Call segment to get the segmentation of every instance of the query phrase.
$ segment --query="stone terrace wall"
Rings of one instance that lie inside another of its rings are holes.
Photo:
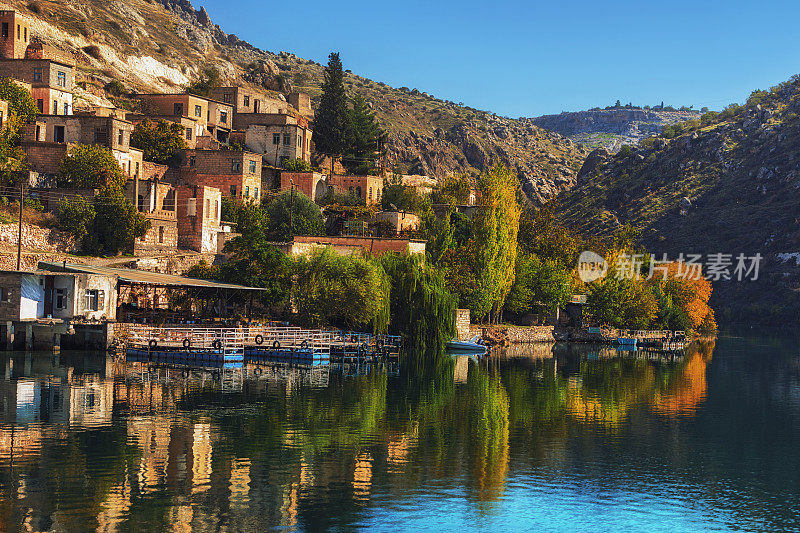
[[[76,251],[77,247],[72,238],[66,233],[56,230],[33,225],[27,223],[23,223],[23,234],[22,245],[24,249],[41,251],[46,252],[57,252],[68,253]],[[18,224],[0,224],[0,244],[7,244],[16,246],[18,243]]]
[[[471,324],[470,329],[470,335],[479,335],[488,342],[496,344],[509,344],[563,341],[578,342],[608,342],[621,335],[615,330],[603,330],[597,333],[591,333],[587,330],[582,328],[549,326],[529,326],[525,327],[509,326],[492,326]]]

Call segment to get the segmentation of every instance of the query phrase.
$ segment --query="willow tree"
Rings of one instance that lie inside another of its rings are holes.
[[[492,321],[498,321],[506,298],[514,282],[517,251],[517,238],[521,209],[517,197],[518,178],[504,165],[497,165],[488,172],[483,173],[478,181],[479,201],[474,227],[477,277],[478,282],[477,293],[470,299],[473,316],[482,317],[489,314]]]
[[[382,266],[391,282],[390,298],[391,330],[403,336],[403,355],[407,367],[419,372],[441,369],[446,360],[445,344],[456,335],[455,314],[457,299],[448,291],[442,274],[432,266],[423,264],[421,257],[408,255],[385,254],[381,259]]]

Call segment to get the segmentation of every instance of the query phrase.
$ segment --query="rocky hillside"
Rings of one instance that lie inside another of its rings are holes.
[[[641,139],[660,134],[664,126],[699,118],[699,112],[687,110],[664,110],[636,108],[630,109],[623,108],[619,109],[597,109],[574,112],[565,112],[555,115],[547,115],[523,120],[525,121],[567,137],[591,148],[604,147],[612,152],[617,152],[624,144],[637,145]]]
[[[612,155],[602,147],[591,153],[579,174],[577,186],[562,197],[563,217],[566,222],[589,234],[610,234],[628,223],[640,230],[642,241],[650,251],[675,257],[680,253],[762,254],[765,258],[759,282],[717,282],[715,297],[723,321],[733,319],[787,321],[800,318],[800,166],[800,77],[766,91],[755,91],[744,106],[732,105],[719,114],[709,113],[699,120],[683,123],[667,135],[642,143],[638,148]]]
[[[43,40],[76,55],[79,67],[78,79],[82,88],[77,96],[76,106],[108,104],[110,96],[103,89],[110,80],[118,79],[131,91],[177,91],[199,75],[205,67],[216,67],[228,82],[255,84],[274,92],[276,99],[293,88],[310,93],[315,103],[319,97],[324,66],[286,52],[275,53],[258,49],[214,24],[204,9],[196,10],[188,0],[32,0],[13,2],[14,7],[36,19],[34,34]],[[489,166],[501,162],[517,171],[526,194],[533,204],[539,204],[574,185],[577,173],[588,151],[558,134],[541,129],[529,121],[513,120],[439,99],[415,89],[396,88],[347,72],[346,83],[351,91],[362,94],[372,106],[380,123],[390,134],[388,149],[389,163],[406,173],[430,175],[440,177],[450,174],[476,175]]]

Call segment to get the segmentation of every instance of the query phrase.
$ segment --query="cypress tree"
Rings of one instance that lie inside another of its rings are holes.
[[[383,133],[376,121],[374,116],[365,99],[360,95],[355,95],[352,99],[352,109],[350,113],[350,145],[347,155],[343,158],[343,162],[347,167],[349,171],[355,174],[364,174],[375,173],[375,162],[379,156],[378,143]]]
[[[322,95],[319,106],[315,114],[314,127],[314,139],[317,150],[323,153],[337,155],[344,154],[349,144],[350,120],[346,91],[344,86],[342,65],[338,52],[332,52],[329,56],[329,61],[325,71]]]

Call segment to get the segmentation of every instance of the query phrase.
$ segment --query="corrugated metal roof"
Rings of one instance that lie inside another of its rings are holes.
[[[134,269],[78,264],[50,262],[42,262],[38,263],[39,269],[55,272],[73,272],[104,275],[117,278],[123,282],[137,284],[165,286],[173,286],[241,290],[248,290],[263,291],[267,289],[204,280]]]

